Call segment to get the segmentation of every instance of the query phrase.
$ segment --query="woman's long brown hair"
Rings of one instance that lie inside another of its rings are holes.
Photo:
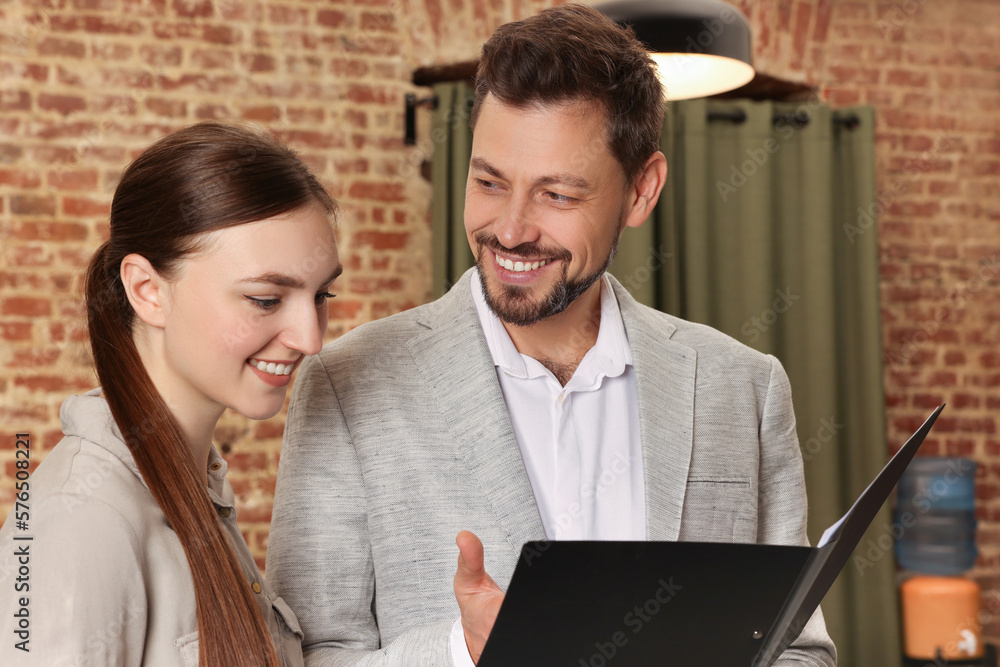
[[[279,661],[269,630],[205,487],[205,472],[196,470],[190,450],[175,419],[144,368],[133,340],[134,315],[120,278],[120,263],[127,254],[139,253],[164,277],[169,278],[182,258],[196,248],[200,233],[265,219],[315,202],[333,216],[336,204],[294,153],[273,139],[245,128],[215,123],[202,123],[171,134],[144,151],[125,171],[113,197],[110,219],[110,238],[94,253],[86,278],[86,297],[90,340],[99,381],[114,418],[149,489],[184,547],[194,582],[198,619],[200,663],[203,667],[279,666]]]

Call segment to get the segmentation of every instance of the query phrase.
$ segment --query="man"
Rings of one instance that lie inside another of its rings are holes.
[[[805,492],[788,382],[779,363],[713,330],[640,306],[606,272],[623,229],[643,223],[657,201],[668,170],[658,146],[663,110],[662,90],[642,44],[593,9],[569,4],[500,28],[482,50],[472,120],[474,133],[464,221],[478,265],[436,302],[359,328],[334,342],[301,368],[288,414],[266,571],[274,586],[300,617],[308,665],[461,666],[478,661],[523,543],[535,539],[641,539],[805,544]],[[835,652],[818,613],[778,664],[833,665]]]

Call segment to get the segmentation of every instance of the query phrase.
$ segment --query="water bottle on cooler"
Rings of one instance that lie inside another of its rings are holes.
[[[894,518],[897,538],[895,549],[897,561],[910,574],[900,587],[905,655],[922,660],[966,660],[981,657],[983,653],[979,616],[980,606],[980,587],[961,575],[975,564],[976,556],[975,477],[976,465],[972,460],[960,458],[918,457],[911,462],[900,480]]]

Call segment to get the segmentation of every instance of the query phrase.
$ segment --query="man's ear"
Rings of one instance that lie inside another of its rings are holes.
[[[631,203],[626,213],[625,226],[638,227],[649,217],[658,200],[667,175],[667,164],[664,154],[657,150],[647,161],[642,170],[629,188],[629,195]]]
[[[120,267],[120,276],[128,299],[134,311],[142,321],[151,326],[161,328],[165,325],[165,313],[168,295],[168,284],[153,267],[145,257],[134,253],[123,258]]]

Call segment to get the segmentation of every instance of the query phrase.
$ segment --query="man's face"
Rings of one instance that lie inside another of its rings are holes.
[[[590,289],[599,289],[595,284],[610,263],[625,221],[627,201],[626,176],[608,148],[603,109],[590,102],[576,102],[519,109],[501,104],[489,94],[482,102],[474,133],[470,169],[467,183],[464,219],[468,239],[476,258],[488,305],[503,322],[524,327],[563,311],[578,297]]]

